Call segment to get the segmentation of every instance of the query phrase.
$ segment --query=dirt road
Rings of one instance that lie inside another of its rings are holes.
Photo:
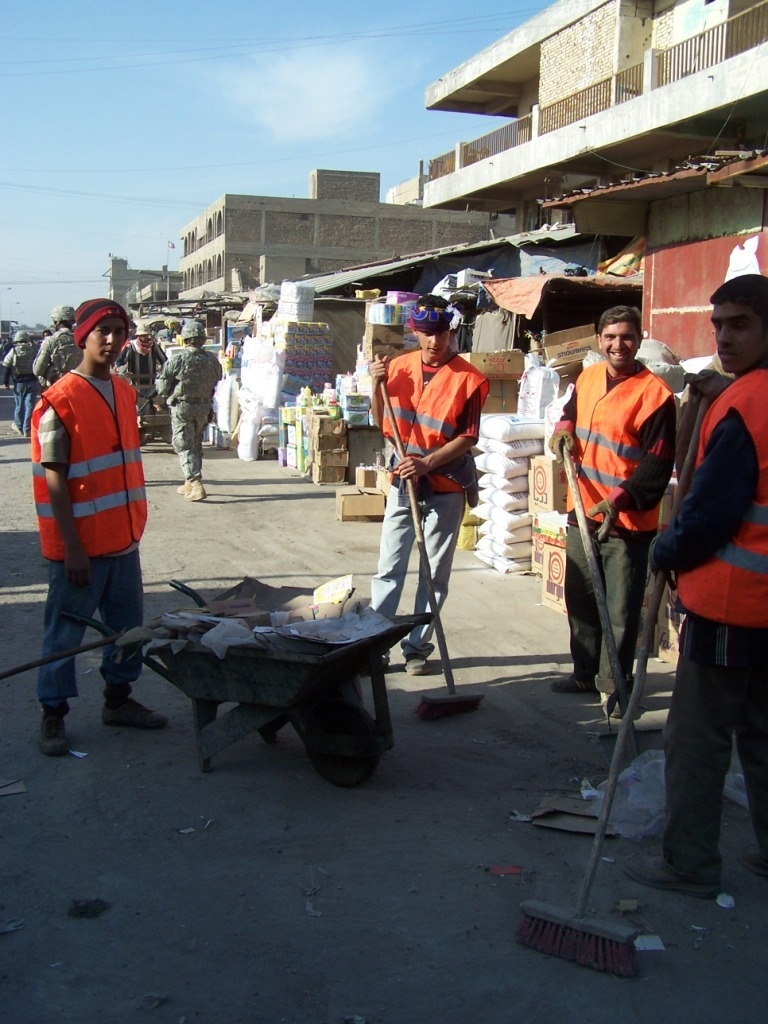
[[[597,706],[587,697],[551,694],[551,673],[569,668],[565,618],[539,605],[536,578],[500,576],[459,551],[444,621],[458,684],[471,683],[487,695],[476,713],[426,723],[413,714],[420,690],[443,680],[408,678],[396,656],[388,679],[395,743],[369,781],[354,790],[334,787],[315,773],[297,736],[286,729],[273,747],[253,735],[222,752],[207,775],[197,768],[189,700],[149,670],[136,686],[136,697],[171,717],[167,731],[146,734],[102,727],[98,652],[79,659],[79,697],[67,722],[71,746],[85,757],[44,758],[36,747],[39,716],[32,671],[1,682],[0,780],[24,782],[25,793],[0,796],[0,1013],[5,1024],[122,1024],[147,1019],[162,1024],[337,1024],[348,1021],[388,1024],[630,1023],[638,1020],[761,1023],[765,1018],[768,885],[739,866],[735,853],[751,838],[745,810],[727,800],[724,809],[725,887],[736,907],[644,890],[622,875],[622,864],[638,845],[625,839],[608,840],[590,903],[595,914],[611,915],[619,898],[640,900],[632,919],[664,941],[665,951],[640,953],[640,978],[627,982],[539,955],[514,943],[521,898],[540,898],[572,905],[589,852],[589,838],[514,821],[509,812],[530,813],[546,795],[577,795],[581,778],[602,781],[608,766]],[[377,558],[378,525],[336,522],[333,491],[287,475],[275,462],[243,463],[227,452],[206,450],[207,502],[191,505],[176,494],[177,459],[160,446],[144,452],[151,520],[142,546],[148,617],[180,606],[167,581],[175,576],[211,596],[250,574],[273,585],[312,586],[350,571],[364,596]],[[28,443],[10,433],[10,396],[0,395],[2,669],[25,662],[38,654],[47,574],[38,547],[29,481]],[[650,707],[664,708],[671,681],[669,668],[652,661]],[[97,917],[69,917],[73,900],[101,900],[110,905]],[[498,868],[519,867],[517,874],[494,874]]]

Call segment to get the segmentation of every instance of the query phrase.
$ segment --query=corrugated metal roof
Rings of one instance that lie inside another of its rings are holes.
[[[542,203],[543,208],[559,208],[568,207],[587,199],[634,201],[645,202],[705,189],[711,186],[764,170],[768,165],[768,150],[738,152],[724,152],[691,158],[667,172],[639,172],[630,180],[615,181],[601,186],[570,190],[557,198]]]
[[[564,241],[572,241],[579,236],[572,225],[565,225],[561,228],[522,233],[474,243],[456,245],[425,251],[387,262],[360,265],[321,275],[299,279],[303,283],[312,284],[317,295],[353,284],[362,284],[370,278],[385,276],[413,267],[422,265],[444,256],[465,253],[469,255],[507,245],[518,247],[532,243],[549,243]]]

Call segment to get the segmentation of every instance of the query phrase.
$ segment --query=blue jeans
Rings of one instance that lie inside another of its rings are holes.
[[[378,570],[371,583],[371,607],[387,618],[396,616],[407,573],[410,554],[415,540],[415,535],[410,507],[398,505],[398,486],[392,486],[389,492],[380,543]],[[464,515],[465,497],[463,491],[433,495],[422,507],[424,540],[438,606],[442,608],[448,593],[448,586],[459,529]],[[434,650],[434,644],[429,642],[433,632],[432,625],[417,626],[402,642],[401,646],[405,657],[414,655],[427,658]],[[420,570],[414,609],[415,614],[430,611],[428,588]]]
[[[14,421],[20,433],[29,436],[31,429],[31,419],[33,410],[39,395],[39,385],[36,381],[15,381],[14,386],[15,405],[14,410]]]
[[[42,656],[77,647],[82,644],[86,626],[63,618],[61,612],[66,611],[90,617],[98,610],[102,623],[115,632],[140,626],[143,621],[143,591],[139,551],[137,549],[123,555],[91,558],[91,581],[88,587],[74,586],[66,580],[64,562],[50,561],[49,566],[49,589],[45,605]],[[78,694],[74,656],[42,666],[39,670],[37,684],[38,698],[42,704],[56,706]],[[112,644],[103,647],[100,673],[108,685],[125,685],[137,680],[142,668],[141,653],[116,661],[117,648]]]

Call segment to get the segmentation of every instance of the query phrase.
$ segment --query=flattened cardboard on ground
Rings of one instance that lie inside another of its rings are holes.
[[[0,779],[0,796],[13,795],[18,795],[27,792],[26,787],[23,781],[19,780]]]
[[[595,835],[600,806],[595,802],[573,797],[550,797],[544,799],[532,815],[532,824],[540,827],[551,828],[576,833]],[[609,821],[606,831],[606,836],[615,836],[619,834]]]

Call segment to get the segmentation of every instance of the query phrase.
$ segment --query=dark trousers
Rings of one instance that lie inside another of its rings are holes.
[[[715,884],[720,882],[721,858],[719,847],[724,781],[730,765],[734,736],[743,771],[752,822],[761,856],[768,860],[768,669],[730,668],[695,663],[680,655],[670,709],[665,732],[666,784],[668,822],[664,833],[663,854],[671,867],[682,874]]]
[[[649,541],[610,537],[605,543],[595,546],[598,568],[605,592],[610,620],[624,678],[630,678],[632,674],[647,571]],[[570,629],[570,643],[575,678],[587,682],[597,681],[598,690],[610,693],[614,690],[612,673],[609,660],[602,641],[603,633],[587,560],[579,529],[569,525],[566,538],[566,569],[564,591]]]

